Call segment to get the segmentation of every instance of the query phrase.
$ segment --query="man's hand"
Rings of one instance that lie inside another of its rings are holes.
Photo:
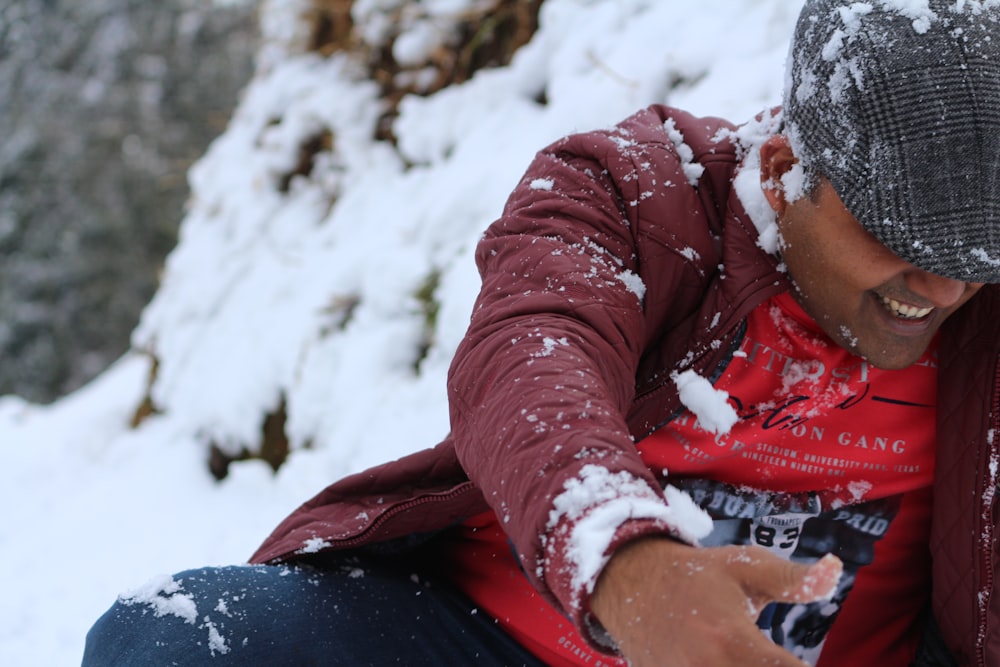
[[[785,560],[759,547],[730,547],[696,548],[665,538],[656,537],[639,539],[617,551],[602,572],[591,600],[591,609],[634,667],[801,667],[805,664],[766,638],[754,623],[761,610],[772,601],[803,603],[828,598],[834,591],[843,569],[840,560],[829,554],[811,567]]]

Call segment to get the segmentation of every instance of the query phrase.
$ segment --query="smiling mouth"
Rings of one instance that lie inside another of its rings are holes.
[[[881,295],[877,295],[883,306],[894,316],[900,319],[909,320],[919,320],[929,315],[935,309],[932,307],[919,307],[901,303],[892,298]]]

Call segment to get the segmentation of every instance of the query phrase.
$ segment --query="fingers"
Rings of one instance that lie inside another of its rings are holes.
[[[732,618],[722,614],[710,614],[711,610],[699,606],[695,615],[692,609],[669,617],[664,625],[656,628],[646,628],[643,634],[638,618],[634,630],[640,633],[638,637],[622,637],[618,647],[629,661],[630,667],[734,667],[806,667],[806,664],[764,635],[751,620],[737,612]]]
[[[769,602],[809,602],[831,596],[835,590],[843,567],[836,557],[827,557],[812,566],[791,563],[759,547],[732,547],[696,548],[664,539],[643,539],[623,548],[609,562],[591,599],[591,609],[634,667],[702,667],[801,667],[805,664],[763,635],[754,622],[761,609]]]
[[[728,658],[716,663],[699,663],[702,664],[738,665],[742,667],[808,667],[808,665],[763,635],[753,624],[752,626],[743,626],[738,629],[739,634],[728,640]]]
[[[655,636],[647,636],[645,643],[634,643],[621,647],[632,667],[705,667],[806,667],[802,661],[764,635],[752,620],[740,614],[729,617],[724,614],[710,615],[710,609],[698,608],[700,619],[675,616],[670,619],[669,626],[661,627]],[[668,641],[663,641],[668,634],[674,634]]]
[[[735,571],[735,576],[742,582],[744,589],[754,606],[761,608],[770,602],[806,603],[830,599],[835,592],[843,572],[843,564],[835,555],[828,554],[812,565],[791,562],[775,555],[760,547],[733,547],[719,549],[718,556],[726,558]]]
[[[843,573],[843,562],[833,554],[828,554],[809,567],[797,595],[790,602],[809,602],[828,599],[833,597]]]
[[[831,599],[836,591],[843,572],[843,562],[833,554],[828,554],[810,566],[788,561],[768,552],[762,559],[767,563],[759,566],[764,588],[771,589],[756,599],[751,594],[751,616],[755,619],[767,604],[774,602],[798,603],[802,604]],[[756,640],[764,636],[755,630],[748,646],[755,647],[741,664],[780,667],[806,667],[805,663],[767,639],[760,645]]]

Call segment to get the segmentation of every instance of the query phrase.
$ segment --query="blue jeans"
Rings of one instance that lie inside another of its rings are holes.
[[[422,574],[406,564],[367,559],[363,561],[345,560],[330,568],[318,569],[300,566],[238,566],[192,570],[153,581],[144,588],[121,597],[88,633],[83,660],[83,667],[119,665],[263,665],[321,665],[437,667],[460,665],[507,667],[543,667],[542,663],[522,648],[489,617],[448,584]]]

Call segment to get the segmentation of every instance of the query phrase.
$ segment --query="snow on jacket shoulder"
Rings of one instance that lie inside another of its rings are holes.
[[[699,530],[697,510],[678,500],[669,504],[659,483],[640,461],[634,443],[664,423],[681,407],[671,375],[687,368],[709,377],[729,358],[743,318],[756,304],[788,287],[773,258],[756,246],[757,235],[731,185],[742,155],[731,124],[655,105],[609,130],[570,136],[541,151],[478,246],[477,261],[483,282],[467,334],[456,354],[448,380],[453,434],[437,447],[347,478],[331,486],[286,519],[252,558],[256,562],[292,560],[323,551],[405,539],[442,528],[490,507],[496,512],[533,584],[585,628],[588,596],[601,567],[618,543],[655,531],[693,541]]]

